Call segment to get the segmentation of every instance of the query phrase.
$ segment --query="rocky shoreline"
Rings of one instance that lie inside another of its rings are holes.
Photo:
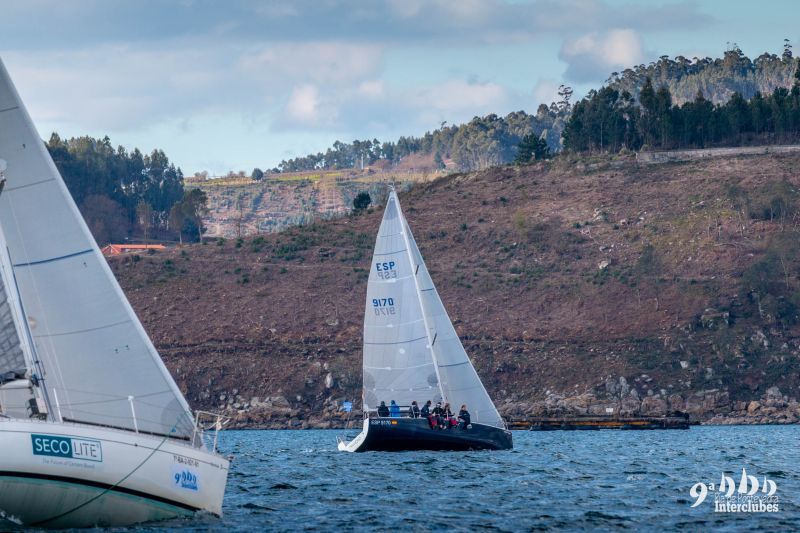
[[[702,425],[715,425],[794,424],[800,422],[800,402],[781,393],[778,387],[770,387],[760,398],[747,401],[731,399],[728,390],[713,389],[681,394],[649,390],[647,395],[642,395],[623,378],[607,380],[602,391],[592,391],[570,396],[549,392],[542,401],[517,401],[507,400],[498,404],[498,409],[507,421],[523,421],[533,417],[610,416],[637,417],[662,417],[685,413],[691,422]],[[327,398],[321,411],[310,412],[283,396],[245,399],[235,394],[220,397],[224,403],[219,411],[229,418],[228,429],[349,429],[361,427],[362,412],[357,409],[347,414],[341,410],[343,399]]]

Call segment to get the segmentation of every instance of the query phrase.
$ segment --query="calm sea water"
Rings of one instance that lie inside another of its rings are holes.
[[[577,530],[606,529],[669,530],[745,529],[800,530],[800,426],[746,426],[738,427],[695,427],[687,431],[514,432],[515,450],[507,452],[422,452],[349,454],[336,451],[336,431],[225,431],[221,439],[221,451],[235,455],[222,519],[207,516],[140,527],[131,531],[192,530],[198,531],[309,530],[321,531],[376,530],[476,530],[519,531],[536,529]],[[742,466],[751,474],[776,481],[781,510],[777,513],[739,514],[714,513],[713,495],[695,509],[689,491],[696,482],[718,483],[723,471],[739,482]]]

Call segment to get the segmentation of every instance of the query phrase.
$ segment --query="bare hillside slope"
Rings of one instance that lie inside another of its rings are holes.
[[[542,413],[604,413],[607,407],[623,413],[657,414],[675,410],[689,411],[697,420],[795,422],[800,414],[795,398],[799,395],[800,213],[798,154],[771,155],[642,166],[629,159],[564,160],[525,167],[499,167],[482,172],[442,178],[401,195],[401,202],[441,295],[482,379],[504,413],[515,418]],[[328,424],[342,399],[360,399],[361,330],[367,275],[381,210],[372,213],[314,224],[260,237],[190,246],[157,255],[113,259],[111,265],[177,380],[195,406],[235,413],[240,423],[275,426]]]

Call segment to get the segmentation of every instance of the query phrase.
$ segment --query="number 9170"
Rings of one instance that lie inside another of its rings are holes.
[[[376,316],[384,316],[395,315],[396,311],[394,305],[395,303],[393,298],[389,297],[390,298],[378,298],[372,299],[373,306],[374,310]]]

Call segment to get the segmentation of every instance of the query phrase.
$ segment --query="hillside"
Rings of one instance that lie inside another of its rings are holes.
[[[798,420],[800,268],[798,154],[726,158],[643,166],[628,158],[565,159],[524,167],[499,167],[476,173],[453,175],[415,186],[401,196],[406,214],[451,317],[487,388],[504,414],[515,417],[548,412],[602,413],[609,405],[622,412],[654,414],[684,409],[698,420],[791,422]],[[174,375],[194,406],[235,413],[239,423],[278,427],[328,424],[342,399],[359,399],[361,326],[368,268],[381,210],[359,216],[337,219],[252,238],[188,246],[160,255],[112,258],[111,265]]]

